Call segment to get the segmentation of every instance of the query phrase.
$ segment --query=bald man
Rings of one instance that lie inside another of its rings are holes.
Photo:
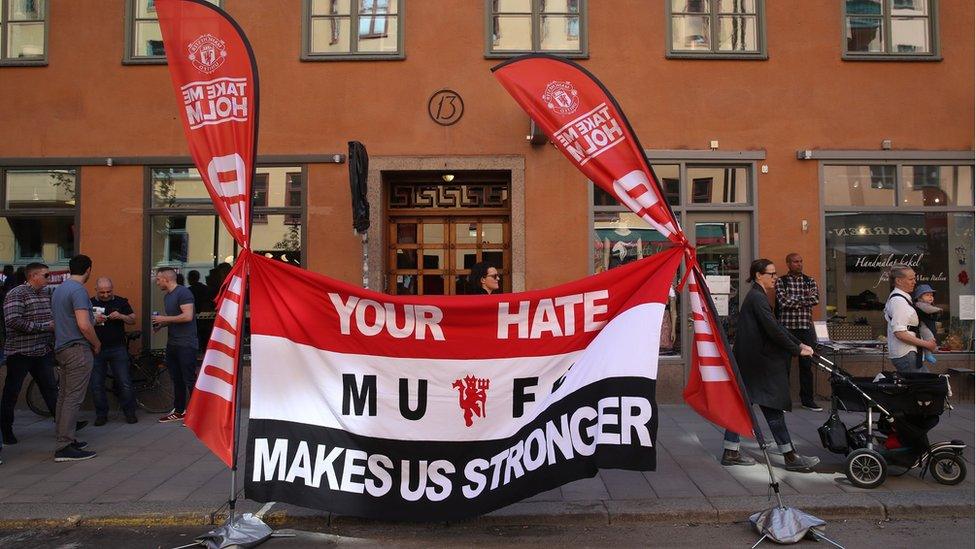
[[[125,325],[135,325],[135,314],[127,298],[115,295],[113,281],[107,277],[101,277],[96,280],[95,288],[96,294],[91,299],[92,308],[96,315],[95,331],[101,344],[101,350],[94,358],[90,387],[96,414],[95,426],[106,425],[109,408],[105,388],[105,378],[110,367],[114,378],[114,386],[127,422],[131,424],[137,422],[135,411],[136,406],[129,368],[129,357],[125,333]]]

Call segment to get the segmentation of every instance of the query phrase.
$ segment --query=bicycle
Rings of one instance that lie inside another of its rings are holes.
[[[130,374],[137,406],[148,413],[159,414],[171,411],[173,404],[173,386],[164,361],[164,350],[144,350],[138,355],[128,351]],[[35,413],[43,417],[50,417],[51,413],[47,408],[37,382],[32,379],[28,387],[26,399],[28,407]],[[130,343],[141,338],[142,331],[126,332],[126,349]],[[106,390],[118,399],[113,375],[110,369],[106,374],[106,379],[112,381],[111,390]],[[56,368],[54,374],[56,382],[59,375]]]

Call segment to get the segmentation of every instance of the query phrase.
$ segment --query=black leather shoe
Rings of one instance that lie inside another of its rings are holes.
[[[77,440],[73,442],[69,445],[76,449],[81,450],[87,447],[88,443],[85,441],[79,441]]]
[[[135,414],[133,413],[131,414],[127,414],[126,417],[126,423],[130,424],[134,424],[138,422],[138,420]]]
[[[724,466],[731,466],[736,465],[749,466],[754,465],[756,461],[738,451],[729,450],[725,450],[722,455],[721,464]]]
[[[18,443],[18,439],[14,435],[12,431],[3,431],[2,433],[3,443],[6,445],[12,445]]]

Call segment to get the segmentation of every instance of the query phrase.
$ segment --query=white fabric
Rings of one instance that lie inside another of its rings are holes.
[[[889,295],[884,311],[884,315],[888,325],[887,330],[888,353],[890,358],[901,358],[910,352],[917,351],[917,347],[906,343],[896,337],[894,333],[907,331],[909,327],[918,326],[919,320],[916,311],[911,305],[911,295],[895,287]],[[900,297],[894,297],[895,293],[904,296],[907,300]]]

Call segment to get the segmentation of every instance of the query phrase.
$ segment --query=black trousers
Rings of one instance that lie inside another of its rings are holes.
[[[798,356],[799,368],[799,375],[800,395],[801,403],[805,405],[810,405],[814,404],[814,367],[812,357],[806,357]],[[817,340],[813,327],[805,329],[788,329],[792,334],[803,343],[816,350]]]
[[[0,403],[0,428],[7,432],[11,430],[14,419],[14,410],[22,388],[23,383],[28,373],[37,381],[47,408],[54,415],[57,406],[58,390],[57,382],[54,376],[54,359],[53,353],[41,356],[30,356],[15,354],[6,357],[7,373]]]

